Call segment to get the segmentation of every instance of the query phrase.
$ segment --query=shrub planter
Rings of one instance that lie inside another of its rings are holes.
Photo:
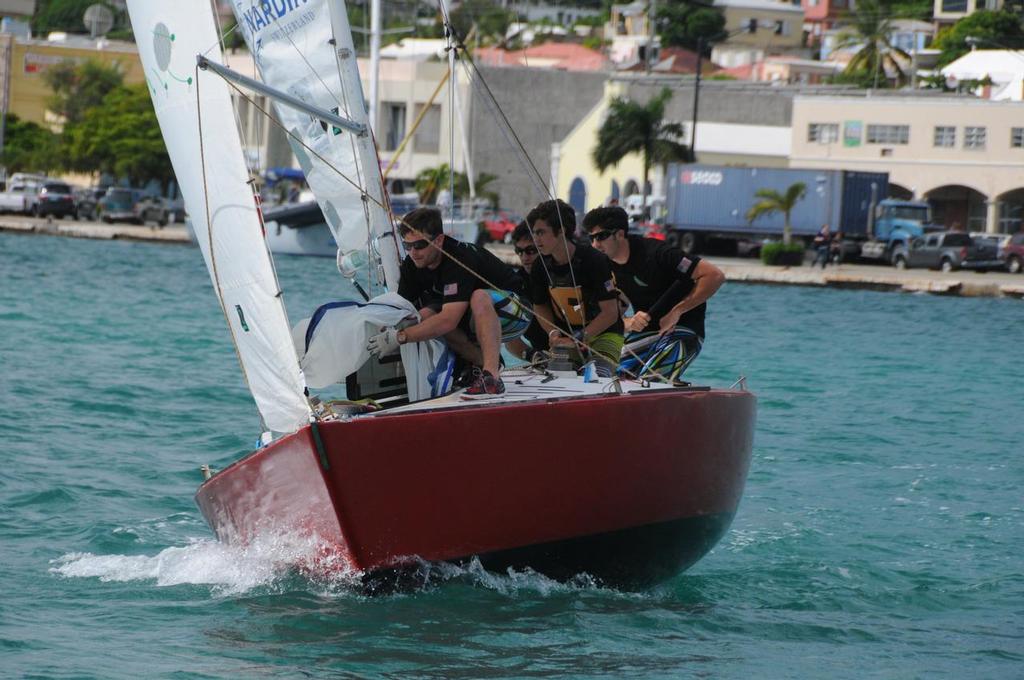
[[[801,266],[804,260],[805,252],[803,245],[795,243],[788,245],[789,246],[779,243],[770,243],[763,246],[761,252],[761,259],[764,264],[772,266]]]

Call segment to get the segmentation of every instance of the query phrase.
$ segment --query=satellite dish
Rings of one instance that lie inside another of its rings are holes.
[[[94,4],[87,8],[84,15],[83,20],[85,26],[89,32],[91,37],[95,38],[106,35],[113,28],[114,18],[113,14],[107,6],[99,4]]]

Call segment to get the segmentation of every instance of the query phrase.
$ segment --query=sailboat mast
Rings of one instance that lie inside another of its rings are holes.
[[[370,84],[369,109],[369,120],[373,126],[378,119],[379,105],[379,78],[382,25],[381,9],[381,0],[371,0],[370,35],[370,63],[369,80]]]
[[[376,241],[378,265],[389,290],[398,290],[399,268],[402,259],[394,230],[385,207],[385,194],[379,159],[372,135],[364,135],[355,138],[356,153],[364,173],[364,190],[368,196],[367,209],[369,231]],[[355,95],[356,101],[350,104],[350,116],[354,122],[369,125],[369,117],[364,104],[365,98],[363,92],[350,25],[344,3],[340,0],[330,0],[328,4],[340,79],[345,90]]]

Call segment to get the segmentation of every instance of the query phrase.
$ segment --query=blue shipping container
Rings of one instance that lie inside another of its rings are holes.
[[[747,168],[697,165],[669,164],[668,169],[667,208],[667,223],[674,229],[741,236],[745,234],[763,236],[783,234],[784,216],[780,213],[763,216],[752,222],[746,219],[747,211],[759,200],[754,196],[758,190],[769,189],[784,193],[793,183],[802,182],[806,185],[806,196],[797,203],[791,214],[791,224],[794,235],[813,235],[827,222],[833,231],[841,230],[848,236],[865,236],[872,202],[888,197],[888,174],[834,170],[809,170],[774,168]]]

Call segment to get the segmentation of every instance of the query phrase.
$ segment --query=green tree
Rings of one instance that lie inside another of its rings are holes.
[[[72,169],[89,172],[104,172],[120,177],[127,177],[137,185],[155,178],[164,184],[173,178],[173,173],[146,84],[119,87],[107,94],[100,105],[86,110],[80,121],[65,128],[69,164]]]
[[[683,136],[682,126],[678,123],[668,123],[664,121],[665,106],[672,96],[671,90],[667,87],[644,105],[621,97],[616,97],[610,102],[608,115],[598,132],[597,144],[592,153],[593,161],[601,172],[617,163],[629,153],[641,153],[643,168],[643,205],[646,205],[649,170],[653,163],[661,164],[676,161],[691,162],[693,157],[690,148],[676,140]]]
[[[1024,49],[1024,32],[1019,16],[1010,11],[1004,10],[995,12],[981,10],[962,19],[955,24],[939,32],[933,46],[941,51],[937,64],[938,69],[945,66],[967,53],[972,47],[967,41],[968,37],[977,39],[977,45],[983,49]]]
[[[61,168],[61,154],[58,136],[36,123],[21,120],[15,114],[7,114],[6,119],[3,152],[0,156],[0,162],[10,171],[47,173]]]
[[[96,60],[91,59],[80,64],[68,60],[54,66],[44,72],[44,79],[54,93],[47,101],[48,109],[64,117],[66,125],[80,122],[85,111],[100,105],[109,93],[123,84],[123,74],[117,64],[108,66]]]
[[[438,193],[444,188],[450,185],[451,180],[449,164],[445,163],[437,167],[425,169],[419,172],[415,179],[415,188],[419,196],[420,202],[424,204],[431,204],[435,203]]]
[[[851,26],[839,35],[836,46],[839,49],[850,47],[861,47],[843,70],[846,77],[857,78],[859,74],[868,74],[873,87],[888,85],[887,72],[894,74],[897,85],[906,82],[904,67],[910,64],[912,57],[892,42],[892,17],[888,9],[877,0],[858,0],[856,12],[847,16]]]
[[[655,22],[655,27],[663,46],[674,46],[694,50],[698,49],[698,39],[703,38],[707,50],[713,43],[723,40],[726,36],[724,15],[718,10],[688,2],[673,0],[658,7]]]
[[[516,19],[516,15],[511,11],[500,6],[490,0],[466,0],[451,12],[451,20],[459,36],[463,38],[468,36],[473,25],[477,25],[477,33],[482,40],[497,42],[503,42],[509,26]]]
[[[789,186],[784,194],[772,189],[761,189],[755,192],[755,196],[758,200],[748,211],[746,215],[747,220],[752,222],[762,216],[769,215],[779,212],[783,214],[784,218],[783,243],[788,246],[792,242],[791,212],[799,201],[803,199],[806,193],[806,185],[802,182],[798,182]]]

